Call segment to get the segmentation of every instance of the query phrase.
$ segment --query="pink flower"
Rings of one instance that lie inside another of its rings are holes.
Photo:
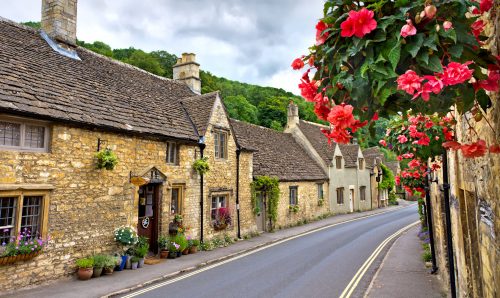
[[[412,160],[408,163],[409,168],[410,167],[411,168],[415,168],[420,166],[420,162],[416,159],[414,159]]]
[[[341,23],[341,37],[352,37],[353,35],[359,38],[361,38],[375,29],[378,23],[373,19],[374,15],[374,12],[366,9],[367,8],[363,8],[359,11],[355,11],[351,10],[349,13],[349,17],[345,21]]]
[[[328,32],[324,32],[324,33],[322,32],[328,28],[328,26],[321,20],[320,20],[315,27],[317,31],[316,32],[316,45],[320,45],[324,44],[328,37],[329,37],[329,33]]]
[[[446,22],[443,22],[443,27],[445,31],[447,31],[453,28],[453,26],[452,22],[448,21],[444,21]]]
[[[380,139],[379,144],[385,147],[387,146],[387,144],[385,140],[381,140]]]
[[[400,34],[405,38],[408,36],[410,36],[415,35],[417,31],[415,27],[413,25],[411,19],[406,20],[407,24],[402,27],[401,30]]]
[[[461,64],[456,62],[452,62],[448,64],[448,66],[444,68],[444,71],[442,75],[442,81],[446,86],[460,84],[467,81],[471,78],[474,71],[468,68],[468,65],[474,63],[471,61]]]
[[[404,74],[399,76],[397,80],[398,88],[398,90],[403,90],[412,95],[418,90],[421,89],[421,82],[424,80],[414,72],[416,71],[411,70],[407,70]]]
[[[485,155],[487,150],[486,143],[484,140],[478,140],[477,142],[469,144],[469,145],[465,144],[461,146],[462,153],[465,158],[469,158],[480,157]]]
[[[429,5],[424,8],[425,13],[425,16],[430,19],[434,18],[434,17],[436,14],[437,10],[435,6],[433,5]]]
[[[327,120],[335,127],[339,129],[345,129],[352,126],[355,122],[355,120],[353,114],[352,115],[353,110],[353,106],[341,104],[342,105],[337,105],[332,108],[329,115],[328,116]]]
[[[492,8],[493,4],[493,0],[481,0],[480,3],[480,9],[481,13],[487,12],[488,11]]]
[[[347,144],[350,140],[352,137],[348,131],[344,129],[332,129],[331,131],[323,129],[322,128],[322,133],[328,138],[329,144],[331,140],[340,144]]]
[[[462,145],[459,143],[455,141],[448,141],[443,143],[442,142],[442,147],[444,147],[446,149],[451,149],[456,150],[460,149]]]
[[[397,138],[398,142],[402,144],[407,142],[408,141],[407,137],[403,135],[399,135]]]
[[[484,21],[479,19],[480,20],[475,21],[471,26],[472,32],[473,34],[476,38],[477,39],[483,30],[485,26],[485,25]]]
[[[319,82],[318,82],[314,80],[310,82],[306,81],[302,78],[302,83],[298,85],[299,89],[301,90],[301,94],[305,99],[309,101],[314,102],[314,99],[317,93],[318,85],[319,87]]]
[[[424,101],[428,101],[430,98],[430,93],[439,94],[443,87],[444,87],[444,83],[441,79],[434,76],[423,76],[425,77],[423,78],[428,80],[417,93],[414,97],[415,98],[421,95]]]
[[[304,63],[302,59],[300,58],[296,58],[292,63],[291,65],[294,70],[298,70],[304,67]]]

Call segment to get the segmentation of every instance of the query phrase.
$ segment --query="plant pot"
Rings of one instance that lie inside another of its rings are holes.
[[[18,261],[23,261],[31,259],[35,257],[41,253],[41,251],[36,251],[29,254],[23,254],[14,256],[0,257],[0,266],[14,263]]]
[[[189,253],[189,249],[187,248],[183,250],[182,253],[184,255],[188,255]]]
[[[177,253],[176,251],[177,257],[181,257],[182,256],[182,252],[180,251],[178,251]]]
[[[139,262],[131,262],[131,269],[134,270],[138,269]]]
[[[160,253],[160,258],[164,259],[167,258],[167,257],[169,253],[169,251],[167,250],[161,250]]]
[[[125,269],[131,269],[131,260],[132,256],[127,255],[127,259],[125,267]]]
[[[93,271],[92,277],[95,278],[100,277],[102,273],[103,269],[102,267],[95,267],[94,266]]]
[[[122,262],[120,264],[115,267],[115,271],[122,271],[125,267],[127,260],[127,256],[121,256]]]
[[[175,259],[177,257],[177,253],[175,252],[169,252],[168,257],[170,259]]]
[[[138,268],[140,268],[144,267],[144,258],[141,258],[138,263]]]
[[[191,248],[190,246],[189,253],[192,254],[193,254],[197,252],[197,246],[192,246]]]
[[[93,268],[79,268],[77,273],[78,277],[78,279],[83,280],[88,280],[92,277],[93,273]]]
[[[111,275],[113,273],[114,269],[114,267],[106,267],[103,269],[104,275]]]

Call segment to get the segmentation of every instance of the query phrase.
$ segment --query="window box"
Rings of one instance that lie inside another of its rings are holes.
[[[0,266],[16,263],[16,262],[29,260],[34,258],[40,254],[41,252],[41,250],[37,251],[36,251],[29,254],[23,254],[12,256],[8,256],[0,257]]]

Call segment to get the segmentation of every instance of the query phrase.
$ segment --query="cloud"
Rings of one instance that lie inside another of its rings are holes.
[[[120,1],[102,0],[81,0],[78,4],[77,37],[88,42],[97,40],[104,41],[114,48],[119,48],[131,46],[149,51],[162,49],[180,56],[181,52],[195,52],[202,68],[218,76],[245,82],[278,87],[297,93],[298,73],[292,74],[289,67],[293,59],[307,52],[307,48],[314,43],[314,26],[322,11],[323,0],[298,1],[294,0],[257,0],[253,1],[241,0],[165,0],[124,0]],[[3,0],[1,16],[17,21],[40,20],[41,1],[25,0]]]

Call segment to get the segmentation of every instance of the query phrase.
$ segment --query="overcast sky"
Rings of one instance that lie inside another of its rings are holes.
[[[235,80],[267,86],[280,87],[298,94],[297,86],[301,73],[290,69],[290,64],[294,58],[306,53],[308,47],[314,43],[316,21],[321,17],[323,0],[139,0],[79,0],[78,7],[77,38],[89,42],[97,40],[106,42],[113,48],[120,48],[132,46],[146,51],[163,50],[179,55],[183,52],[195,52],[202,68],[216,75]],[[40,20],[41,0],[2,0],[0,4],[0,16],[19,22]]]

